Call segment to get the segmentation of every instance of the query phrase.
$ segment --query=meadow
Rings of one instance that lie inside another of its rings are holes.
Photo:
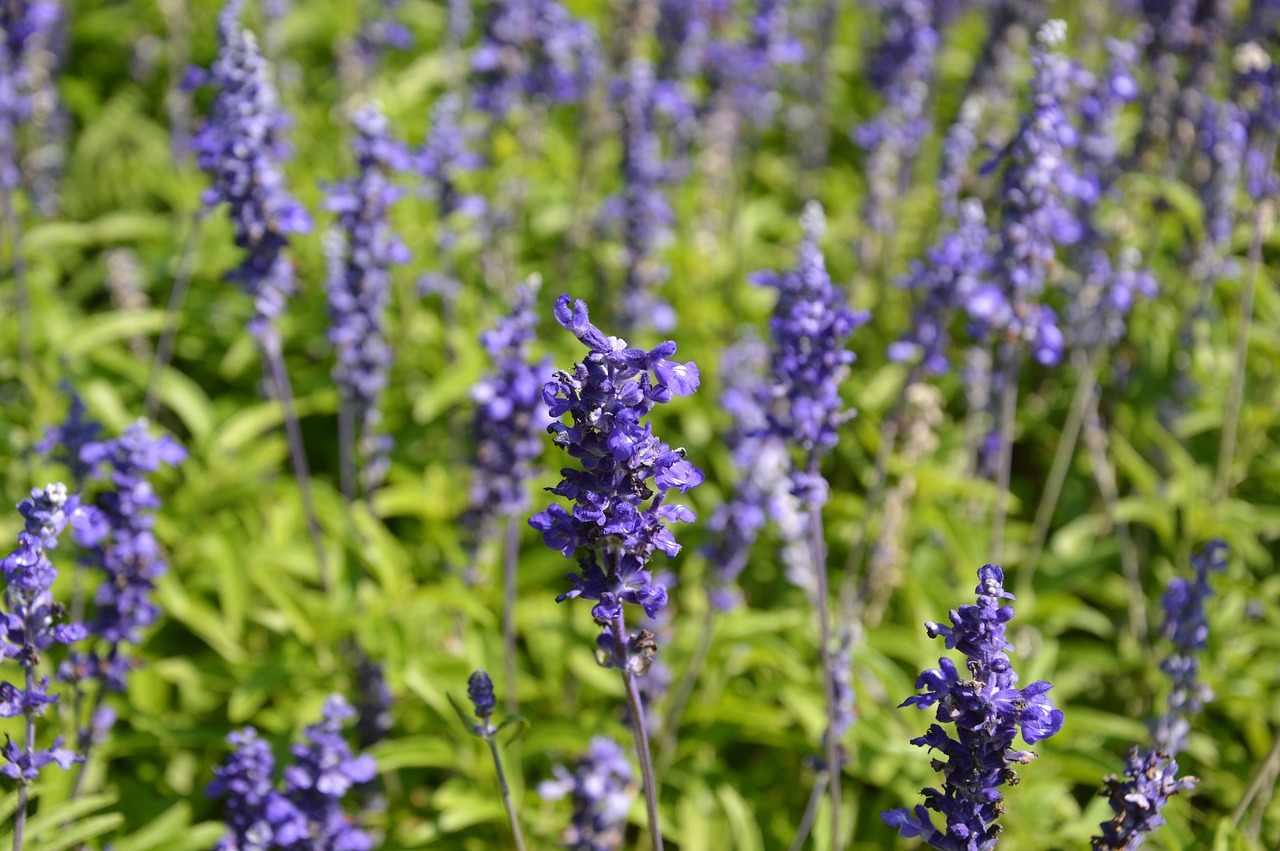
[[[0,513],[5,589],[0,605],[0,847],[19,849],[734,849],[1132,849],[1255,851],[1280,847],[1280,239],[1277,235],[1280,7],[1274,0],[447,0],[0,0],[0,494],[20,508]]]

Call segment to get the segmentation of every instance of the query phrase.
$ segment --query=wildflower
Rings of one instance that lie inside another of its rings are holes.
[[[829,277],[818,241],[825,227],[822,208],[814,202],[809,202],[802,217],[804,236],[795,270],[786,272],[758,271],[750,277],[754,284],[776,288],[779,294],[769,325],[774,342],[772,370],[778,396],[769,409],[770,430],[789,446],[801,450],[807,458],[807,465],[793,474],[797,496],[812,505],[825,503],[825,482],[813,470],[818,460],[837,445],[837,428],[856,413],[844,410],[838,387],[856,356],[844,347],[851,333],[870,318],[866,313],[852,311]]]
[[[308,213],[286,190],[280,167],[290,151],[282,138],[289,121],[282,109],[266,60],[261,56],[255,36],[239,24],[243,0],[229,0],[218,19],[219,55],[208,75],[217,92],[210,118],[193,140],[199,166],[209,174],[212,184],[203,197],[209,207],[226,202],[235,232],[235,244],[246,253],[233,276],[254,299],[254,316],[249,327],[254,336],[265,341],[294,287],[292,266],[282,252],[292,234],[309,232],[312,223]]]
[[[643,420],[655,406],[694,392],[700,383],[697,366],[668,360],[677,348],[674,342],[663,342],[649,352],[629,347],[623,339],[608,337],[590,323],[585,303],[563,294],[556,302],[555,319],[588,347],[588,355],[569,372],[561,371],[543,387],[543,397],[555,422],[549,427],[555,443],[581,462],[581,469],[563,468],[563,479],[551,492],[574,501],[572,512],[556,504],[530,518],[529,525],[541,532],[547,546],[570,557],[581,550],[580,572],[566,575],[574,588],[560,595],[557,601],[577,597],[599,601],[592,614],[602,626],[621,617],[623,602],[641,605],[651,618],[666,605],[667,591],[652,580],[647,567],[656,549],[673,558],[681,549],[666,523],[692,521],[695,515],[687,507],[665,501],[671,489],[684,493],[702,483],[704,474],[685,459],[683,450],[673,449],[653,435],[651,425]],[[571,425],[558,420],[568,414]]]
[[[1164,824],[1161,811],[1170,797],[1180,791],[1193,789],[1197,781],[1194,777],[1177,778],[1178,764],[1167,753],[1160,751],[1144,751],[1136,747],[1128,753],[1123,780],[1113,775],[1106,779],[1106,793],[1111,807],[1116,814],[1109,822],[1102,823],[1102,836],[1094,836],[1092,844],[1093,851],[1131,851],[1142,844],[1147,833]]]
[[[480,525],[491,516],[512,516],[524,512],[529,504],[526,487],[543,446],[541,437],[550,421],[542,402],[542,387],[550,373],[549,361],[530,362],[529,346],[536,336],[536,297],[541,281],[538,276],[533,276],[517,289],[516,301],[511,313],[481,335],[480,341],[492,360],[494,368],[473,387],[472,399],[476,406],[473,424],[475,447],[475,472],[471,489],[471,508],[480,518]]]
[[[592,737],[588,752],[576,762],[572,771],[559,764],[552,769],[556,779],[544,781],[538,785],[538,794],[546,800],[557,800],[569,796],[573,806],[573,817],[562,838],[564,847],[573,851],[615,851],[620,848],[625,834],[626,818],[634,793],[632,786],[632,771],[621,745],[606,736]]]
[[[338,355],[333,375],[360,431],[359,445],[364,461],[361,476],[366,491],[376,488],[385,477],[391,438],[381,433],[380,393],[386,386],[393,353],[386,339],[385,314],[390,294],[389,269],[410,260],[408,250],[391,230],[388,221],[390,207],[403,193],[389,181],[394,172],[408,167],[409,155],[402,145],[388,137],[386,120],[373,106],[366,106],[353,115],[357,177],[334,186],[325,207],[338,215],[338,226],[343,238],[330,241],[330,274],[328,296],[331,324],[328,336]]]
[[[883,821],[897,828],[902,838],[919,837],[934,849],[993,849],[1000,827],[994,820],[1003,812],[1001,786],[1016,781],[1012,766],[1032,762],[1035,753],[1014,749],[1013,742],[1018,733],[1028,745],[1055,735],[1063,726],[1063,716],[1047,695],[1052,685],[1042,681],[1020,689],[1007,652],[1013,649],[1005,637],[1006,625],[1015,615],[1011,606],[999,602],[1014,597],[1003,589],[1003,573],[998,566],[986,565],[978,571],[977,603],[951,611],[951,626],[928,622],[925,627],[930,638],[943,637],[946,647],[964,652],[969,679],[962,678],[956,663],[947,658],[939,658],[939,668],[923,671],[916,684],[924,693],[907,698],[900,706],[913,705],[922,710],[935,706],[937,721],[926,734],[911,741],[914,745],[940,751],[948,760],[933,762],[946,778],[942,789],[924,788],[924,804],[882,813]],[[939,812],[946,820],[945,832],[934,826],[928,811]],[[947,723],[955,726],[954,739],[944,727]]]
[[[496,704],[492,679],[482,670],[476,670],[468,680],[468,695],[477,717],[487,724]]]
[[[481,38],[472,55],[471,67],[475,77],[473,86],[476,108],[502,119],[518,104],[540,101],[550,104],[563,104],[583,100],[597,74],[600,61],[596,36],[587,23],[573,17],[558,0],[497,0],[489,6]]]
[[[58,572],[48,557],[68,523],[78,526],[88,519],[76,496],[69,496],[64,484],[52,483],[41,489],[33,489],[29,499],[22,500],[17,507],[25,522],[18,538],[18,547],[0,562],[7,588],[4,597],[5,614],[0,617],[0,658],[15,659],[26,675],[20,686],[0,681],[0,717],[26,716],[28,735],[21,744],[7,740],[0,752],[0,773],[19,781],[23,790],[45,765],[56,764],[65,770],[83,757],[61,747],[63,739],[59,736],[48,749],[37,749],[31,735],[35,719],[43,715],[47,707],[58,702],[59,694],[48,692],[49,677],[36,678],[41,652],[56,644],[68,644],[83,639],[88,632],[81,623],[58,623],[66,618],[66,608],[53,600],[51,589]],[[25,791],[20,799],[20,818],[25,820]]]

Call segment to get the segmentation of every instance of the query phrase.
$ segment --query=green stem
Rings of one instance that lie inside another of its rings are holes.
[[[491,733],[485,737],[493,760],[500,788],[501,795],[517,851],[526,851],[522,833],[508,786],[494,734]]]

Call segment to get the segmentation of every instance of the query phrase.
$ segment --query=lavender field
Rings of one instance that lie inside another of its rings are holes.
[[[1280,1],[1253,0],[0,0],[0,494],[16,507],[0,516],[0,848],[31,851],[482,849],[628,851],[1209,849],[1255,851],[1280,848],[1280,167]]]

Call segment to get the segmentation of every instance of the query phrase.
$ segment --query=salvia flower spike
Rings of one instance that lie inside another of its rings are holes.
[[[598,601],[591,613],[603,630],[598,640],[598,660],[621,671],[628,698],[630,717],[644,780],[649,829],[655,851],[663,847],[643,703],[635,677],[646,670],[655,649],[650,633],[627,634],[623,604],[639,605],[652,618],[667,605],[667,589],[650,575],[649,564],[656,550],[672,558],[681,550],[667,524],[696,519],[689,507],[666,501],[670,491],[686,492],[702,483],[704,474],[684,458],[685,453],[659,440],[645,419],[655,406],[694,393],[701,382],[696,364],[671,361],[677,345],[669,340],[648,351],[631,347],[622,339],[606,336],[590,322],[586,304],[562,294],[555,306],[555,319],[589,349],[587,356],[570,371],[560,371],[542,390],[551,416],[557,420],[549,428],[555,443],[580,462],[580,468],[563,468],[561,482],[550,491],[574,501],[572,512],[556,504],[530,518],[530,525],[542,533],[545,545],[570,557],[579,554],[580,572],[566,575],[573,588],[557,597],[558,601],[578,597]]]
[[[592,739],[588,750],[570,770],[560,765],[554,766],[555,779],[544,781],[538,785],[538,794],[546,800],[557,800],[569,796],[573,806],[572,820],[562,837],[563,847],[577,851],[618,851],[625,838],[626,817],[634,795],[631,767],[620,744],[608,737],[597,736]]]
[[[468,695],[475,717],[464,712],[451,695],[447,696],[467,733],[486,742],[493,761],[503,804],[517,851],[523,851],[525,845],[515,806],[506,777],[498,747],[498,735],[510,727],[516,728],[512,738],[520,736],[528,722],[520,716],[510,715],[496,726],[491,719],[497,704],[493,681],[483,669],[476,669],[468,679]]]
[[[84,757],[62,747],[63,737],[56,738],[48,749],[36,748],[36,721],[50,705],[56,704],[60,695],[48,692],[49,677],[36,677],[41,652],[56,644],[68,644],[83,639],[88,632],[81,623],[58,623],[66,618],[66,609],[52,598],[51,588],[58,573],[46,554],[57,546],[59,536],[69,523],[79,526],[88,519],[77,497],[69,495],[64,484],[54,483],[33,492],[16,507],[26,523],[18,538],[18,547],[0,562],[6,585],[0,624],[0,658],[14,659],[25,675],[22,682],[15,684],[0,680],[0,717],[23,717],[25,721],[23,741],[15,742],[8,737],[0,748],[0,773],[18,782],[18,803],[13,825],[15,848],[21,848],[26,819],[29,787],[43,768],[53,763],[65,770]]]
[[[1003,588],[1003,571],[990,563],[978,570],[977,605],[965,605],[950,613],[952,624],[925,623],[930,638],[943,637],[947,648],[961,651],[966,657],[967,679],[952,659],[939,658],[939,667],[922,672],[916,684],[924,693],[907,698],[900,706],[912,705],[922,710],[936,706],[937,721],[926,734],[911,741],[917,746],[939,751],[947,760],[934,759],[944,778],[943,789],[925,788],[923,805],[884,812],[881,817],[905,838],[917,837],[939,851],[989,851],[995,847],[1001,827],[996,820],[1003,812],[1001,786],[1014,781],[1014,766],[1031,762],[1036,754],[1013,747],[1017,734],[1029,745],[1057,734],[1063,726],[1063,714],[1047,696],[1052,684],[1041,681],[1020,689],[1008,653],[1013,649],[1005,637],[1007,623],[1014,617],[1013,607],[1001,602],[1014,596]],[[929,811],[938,813],[945,819],[945,828],[935,827]],[[944,725],[954,725],[954,733],[949,733]]]

